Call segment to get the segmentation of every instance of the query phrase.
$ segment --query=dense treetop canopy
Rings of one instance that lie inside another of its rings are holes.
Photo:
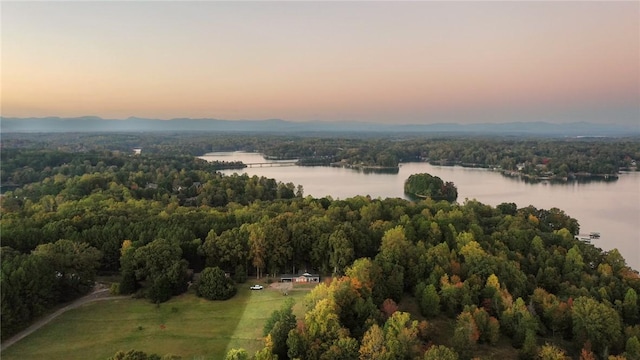
[[[575,239],[580,224],[560,209],[540,209],[507,203],[492,207],[470,199],[459,204],[430,197],[416,201],[358,196],[343,200],[305,197],[301,187],[255,176],[223,176],[215,170],[240,164],[210,164],[185,155],[184,149],[209,151],[213,143],[244,143],[284,150],[285,142],[269,145],[263,139],[214,138],[207,144],[200,134],[189,144],[181,136],[173,145],[150,145],[151,154],[134,155],[106,148],[110,137],[94,136],[62,146],[62,141],[38,136],[6,142],[3,135],[2,180],[17,186],[3,194],[0,217],[1,247],[2,338],[8,337],[61,302],[70,300],[62,294],[83,295],[98,273],[119,275],[119,291],[161,302],[186,291],[192,273],[205,273],[202,295],[231,289],[232,281],[305,269],[336,277],[332,283],[317,285],[306,301],[306,315],[295,323],[286,309],[275,316],[261,359],[274,354],[310,359],[329,353],[336,358],[355,358],[378,351],[392,358],[470,358],[480,344],[493,347],[497,337],[506,337],[523,357],[535,357],[540,336],[565,348],[544,347],[545,353],[593,351],[599,355],[633,353],[640,334],[638,299],[640,276],[628,267],[617,249],[607,252]],[[432,158],[456,157],[465,152],[457,139],[443,139],[427,144],[409,138],[403,146],[391,145],[382,139],[335,139],[333,144],[351,144],[352,155],[413,149]],[[473,139],[468,146],[503,149],[493,155],[521,162],[529,151],[560,154],[574,147],[577,161],[584,142],[535,142],[536,148],[516,142]],[[431,341],[427,327],[394,306],[409,296],[426,319],[449,319],[455,332],[449,344],[428,351],[423,347]],[[640,155],[637,143],[620,141],[590,146],[594,159],[604,152],[617,159],[616,166]],[[415,185],[451,196],[442,180],[419,173]],[[124,147],[154,138],[114,135],[114,147]],[[308,139],[307,147],[319,154],[330,147],[318,139]],[[294,154],[305,140],[295,139],[290,145]],[[366,142],[378,150],[363,150]],[[413,189],[416,194],[425,195],[424,189]]]

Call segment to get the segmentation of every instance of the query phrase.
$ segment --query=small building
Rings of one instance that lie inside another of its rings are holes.
[[[306,283],[318,283],[320,280],[320,275],[316,274],[311,274],[306,272],[302,274],[282,274],[280,277],[280,282],[285,282]]]
[[[142,150],[142,148],[134,148],[133,151],[135,155],[140,155]]]

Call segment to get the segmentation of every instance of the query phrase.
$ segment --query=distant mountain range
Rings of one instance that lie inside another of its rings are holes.
[[[228,132],[275,133],[347,133],[351,132],[364,133],[387,133],[400,134],[404,133],[461,134],[489,135],[493,134],[504,135],[577,136],[640,136],[640,123],[635,126],[600,124],[581,122],[558,124],[543,122],[525,122],[466,124],[448,123],[426,124],[386,124],[359,122],[326,122],[322,121],[298,122],[277,119],[259,120],[229,120],[178,118],[169,120],[151,119],[131,117],[126,119],[107,119],[91,116],[71,118],[50,117],[40,118],[16,118],[0,117],[0,132],[37,132],[42,133],[63,132]]]

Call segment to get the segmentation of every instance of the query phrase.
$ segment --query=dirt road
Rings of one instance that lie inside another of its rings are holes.
[[[27,328],[3,342],[0,347],[0,352],[4,351],[4,350],[40,328],[48,323],[60,315],[67,311],[88,303],[101,300],[122,299],[129,298],[129,296],[111,296],[109,293],[109,289],[99,285],[96,285],[93,292],[78,299],[50,314],[42,318]]]

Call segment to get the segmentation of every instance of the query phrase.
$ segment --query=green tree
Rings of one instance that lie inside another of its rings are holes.
[[[636,336],[632,336],[627,339],[625,347],[625,354],[628,360],[640,360],[640,341]]]
[[[610,306],[587,297],[578,297],[573,303],[572,313],[573,331],[575,337],[579,344],[584,344],[587,340],[591,343],[593,351],[597,353],[601,353],[603,357],[608,356],[609,348],[620,340],[622,335],[622,327],[619,314]]]
[[[357,340],[353,338],[348,336],[344,336],[339,338],[331,344],[329,348],[319,359],[326,360],[331,360],[335,359],[346,360],[358,360],[358,356],[359,344]]]
[[[461,359],[470,359],[476,347],[477,342],[480,336],[480,334],[472,314],[468,311],[464,311],[458,315],[454,331],[453,342],[454,347]]]
[[[371,297],[374,304],[378,306],[382,304],[385,298],[386,292],[384,289],[384,280],[381,267],[377,263],[368,258],[361,258],[354,261],[352,265],[346,269],[346,276],[358,282],[360,287],[359,290],[363,297]]]
[[[42,257],[19,253],[8,247],[1,247],[0,252],[0,265],[2,269],[0,276],[1,335],[3,339],[6,338],[25,327],[35,318],[41,315],[48,309],[57,303],[60,298],[58,291],[56,273],[51,263]]]
[[[585,266],[583,258],[580,250],[576,244],[567,252],[563,269],[563,273],[565,277],[576,283],[578,283],[581,275]]]
[[[527,330],[524,336],[523,344],[519,351],[519,358],[523,360],[533,360],[535,357],[538,351],[537,341],[535,332],[531,330]]]
[[[458,360],[459,358],[457,353],[452,349],[442,345],[434,345],[427,350],[424,355],[424,360]]]
[[[633,288],[629,288],[626,293],[624,297],[623,306],[623,318],[627,324],[637,324],[640,320],[640,311],[638,301],[638,296],[636,292]]]
[[[187,286],[187,261],[182,258],[182,254],[180,246],[176,243],[163,239],[157,239],[144,246],[137,248],[133,254],[134,268],[135,277],[137,281],[142,282],[148,298],[153,302],[163,302],[168,300],[172,295],[176,295],[185,291]]]
[[[353,260],[354,254],[354,250],[350,240],[347,237],[343,230],[337,230],[330,235],[329,240],[331,251],[329,255],[330,263],[333,268],[333,273],[337,275],[342,274],[344,270]]]
[[[379,252],[375,259],[380,266],[386,279],[385,286],[387,290],[386,297],[391,298],[397,302],[401,299],[404,289],[410,284],[405,284],[405,273],[412,251],[412,244],[407,240],[404,227],[401,225],[386,231],[383,237]],[[411,287],[416,285],[412,283]]]
[[[276,355],[272,353],[270,348],[269,347],[265,347],[257,352],[253,358],[255,360],[276,360],[278,359],[277,355]]]
[[[33,251],[33,255],[41,257],[47,260],[53,267],[57,275],[59,290],[62,295],[62,300],[68,300],[86,292],[92,288],[95,279],[96,271],[99,266],[102,255],[100,251],[86,243],[81,243],[63,239],[52,243],[40,245]]]
[[[262,228],[258,222],[249,226],[249,248],[250,246],[249,256],[252,260],[252,264],[256,269],[256,278],[260,279],[262,272],[266,266],[267,246],[266,240],[266,236]]]
[[[294,301],[290,299],[287,299],[280,309],[274,311],[268,319],[263,330],[263,334],[266,336],[270,336],[272,353],[283,359],[287,357],[288,348],[287,347],[287,340],[289,332],[296,327],[296,318],[293,312]]]
[[[389,353],[392,359],[413,359],[420,353],[418,335],[418,322],[410,320],[410,313],[397,311],[386,321],[383,329],[385,336],[385,346]]]
[[[227,353],[224,360],[250,360],[250,357],[248,353],[245,349],[232,349],[227,352]]]
[[[108,360],[160,360],[162,359],[159,355],[155,354],[148,354],[142,351],[134,350],[130,350],[126,352],[119,351],[112,357]]]
[[[419,304],[421,312],[424,316],[428,318],[432,318],[436,316],[440,313],[440,298],[434,285],[432,284],[427,284],[424,288],[420,295],[419,300]]]
[[[460,311],[461,307],[462,293],[462,285],[458,276],[455,275],[451,277],[451,282],[447,274],[446,274],[441,277],[440,282],[441,287],[440,291],[440,295],[441,303],[447,315],[452,317],[456,315]]]
[[[196,294],[209,300],[226,300],[236,295],[237,289],[232,279],[227,276],[224,271],[217,267],[206,267],[201,273],[196,286]]]
[[[360,359],[367,360],[377,360],[388,359],[389,355],[385,344],[384,331],[376,324],[374,324],[366,331],[362,339],[359,351]]]
[[[563,350],[553,345],[545,344],[540,349],[538,352],[537,359],[542,360],[566,360],[570,359]]]
[[[496,345],[499,339],[500,334],[500,330],[499,323],[497,319],[489,315],[484,308],[478,308],[474,305],[467,309],[472,315],[479,332],[479,342],[484,343],[488,343],[492,345]]]
[[[511,335],[513,347],[514,346],[518,348],[523,346],[527,333],[535,334],[538,328],[538,323],[535,317],[531,314],[522,298],[518,298],[512,305],[503,312],[500,321],[500,326],[504,329],[506,333]],[[531,349],[527,349],[528,353],[530,353]]]

